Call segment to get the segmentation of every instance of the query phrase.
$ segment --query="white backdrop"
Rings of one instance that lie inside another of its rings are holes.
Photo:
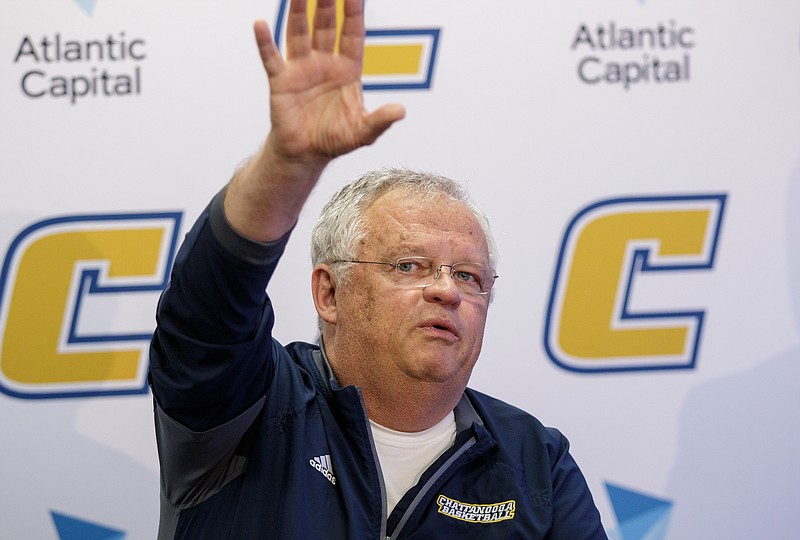
[[[500,271],[485,342],[471,385],[519,406],[566,433],[593,491],[610,537],[622,539],[799,539],[800,369],[800,217],[800,3],[788,1],[701,3],[684,0],[545,1],[367,0],[369,44],[397,47],[406,63],[377,61],[365,70],[369,107],[396,100],[407,106],[407,118],[372,146],[336,162],[327,170],[300,221],[270,291],[278,312],[277,336],[283,341],[316,339],[315,318],[309,292],[308,231],[324,200],[345,181],[372,167],[398,165],[433,170],[464,181],[491,218],[500,251]],[[252,20],[263,17],[278,29],[281,0],[236,1],[0,0],[0,250],[4,262],[0,279],[0,419],[3,430],[0,472],[0,539],[153,538],[157,525],[158,477],[150,398],[143,379],[154,307],[175,243],[241,160],[257,149],[268,128],[266,84],[251,37]]]

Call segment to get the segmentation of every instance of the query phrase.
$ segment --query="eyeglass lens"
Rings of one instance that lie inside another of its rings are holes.
[[[456,263],[451,265],[439,264],[433,259],[422,257],[407,257],[399,259],[395,265],[395,269],[398,282],[403,286],[424,287],[430,285],[444,273],[448,273],[456,286],[463,292],[469,294],[485,294],[489,286],[484,266],[478,263]]]

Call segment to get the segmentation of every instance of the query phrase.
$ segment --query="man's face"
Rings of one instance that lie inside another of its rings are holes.
[[[432,284],[423,288],[404,288],[395,282],[395,269],[387,265],[356,264],[348,281],[336,293],[337,311],[336,332],[338,341],[346,343],[351,356],[370,363],[366,374],[377,384],[406,384],[418,381],[445,385],[441,390],[460,391],[466,385],[481,348],[490,295],[469,295],[458,290],[446,268]],[[358,248],[357,260],[395,262],[399,257],[418,256],[433,258],[440,264],[476,262],[489,266],[488,251],[483,231],[469,210],[461,204],[445,198],[423,201],[402,191],[384,193],[364,213],[365,239]]]

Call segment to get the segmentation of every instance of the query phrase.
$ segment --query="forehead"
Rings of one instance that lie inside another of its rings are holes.
[[[467,206],[445,195],[423,196],[403,190],[394,190],[383,194],[370,204],[364,212],[363,221],[366,235],[361,247],[362,252],[369,252],[386,257],[417,255],[435,257],[444,255],[459,258],[457,262],[469,260],[488,260],[488,251],[486,239],[478,221]]]

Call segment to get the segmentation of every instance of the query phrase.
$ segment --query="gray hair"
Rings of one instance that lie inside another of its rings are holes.
[[[405,190],[410,194],[429,200],[444,196],[461,203],[473,214],[483,232],[487,245],[491,270],[495,273],[497,260],[496,245],[492,236],[488,218],[470,197],[466,189],[456,181],[436,174],[400,168],[383,168],[368,172],[338,191],[323,208],[321,214],[312,231],[311,246],[311,257],[313,266],[322,263],[330,264],[334,261],[356,259],[359,242],[366,236],[363,221],[363,214],[370,204],[383,194],[393,190]],[[335,265],[332,270],[338,280],[346,279],[350,265]]]

